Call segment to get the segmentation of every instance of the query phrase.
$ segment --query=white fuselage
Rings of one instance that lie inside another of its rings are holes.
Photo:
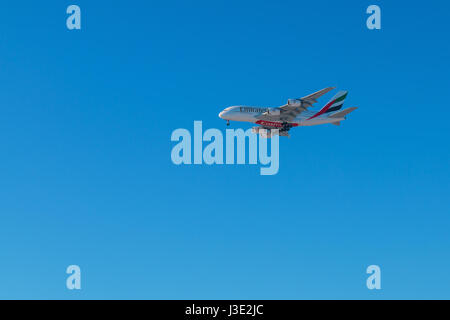
[[[265,118],[265,120],[261,120],[260,116],[269,111],[269,114],[274,109],[261,107],[237,106],[233,106],[225,109],[219,114],[219,117],[226,120],[249,122],[258,124],[263,126],[274,127],[281,127],[284,123],[278,119],[270,120],[270,116]],[[343,118],[333,118],[326,114],[314,116],[318,112],[307,111],[301,113],[292,120],[288,122],[292,127],[299,126],[310,126],[331,123],[335,123],[343,120]]]

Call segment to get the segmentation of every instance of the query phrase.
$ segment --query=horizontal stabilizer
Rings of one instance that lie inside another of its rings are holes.
[[[343,118],[344,116],[357,109],[357,107],[352,107],[335,113],[329,116],[329,117],[334,118]]]

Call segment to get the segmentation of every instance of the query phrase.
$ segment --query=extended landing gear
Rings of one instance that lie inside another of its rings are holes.
[[[291,125],[286,122],[285,121],[282,125],[282,126],[279,132],[279,136],[288,136],[286,137],[290,138],[289,131],[292,127]]]
[[[230,125],[230,121],[228,120],[227,119],[226,125],[229,126]]]
[[[285,122],[284,123],[283,121],[282,126],[280,131],[286,131],[286,132],[290,130],[291,129],[291,125],[289,123]]]

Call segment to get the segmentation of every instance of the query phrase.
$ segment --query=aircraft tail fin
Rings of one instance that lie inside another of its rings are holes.
[[[324,114],[340,110],[342,108],[344,101],[347,96],[348,92],[346,91],[339,91],[321,110],[311,117],[308,120],[312,119],[321,115]]]
[[[340,91],[321,109],[324,110],[324,113],[327,113],[340,110],[342,107],[345,99],[346,99],[348,92],[346,91]]]

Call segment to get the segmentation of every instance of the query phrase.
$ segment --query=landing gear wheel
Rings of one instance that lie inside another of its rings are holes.
[[[230,123],[228,119],[226,125],[229,126],[230,124]]]
[[[282,127],[280,131],[284,131],[288,132],[290,130],[291,126],[288,124],[290,123],[284,122],[282,123]]]

